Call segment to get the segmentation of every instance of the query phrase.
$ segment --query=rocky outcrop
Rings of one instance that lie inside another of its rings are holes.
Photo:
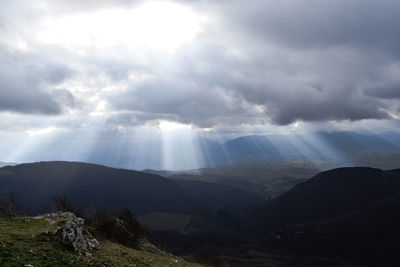
[[[76,251],[83,254],[84,252],[87,256],[86,252],[93,249],[99,249],[100,245],[98,241],[89,232],[84,230],[84,219],[77,217],[72,213],[68,212],[69,213],[58,213],[58,216],[64,217],[66,218],[66,222],[65,226],[62,230],[62,234],[63,242],[71,245],[74,249]]]
[[[34,217],[33,219],[45,219],[49,226],[54,225],[58,222],[65,221],[65,225],[63,228],[57,227],[57,229],[53,231],[46,230],[44,234],[56,234],[61,232],[63,242],[67,245],[71,246],[74,250],[80,254],[85,255],[92,255],[88,252],[91,250],[100,248],[100,243],[94,238],[90,232],[84,229],[84,219],[76,216],[76,215],[70,212],[57,212]]]

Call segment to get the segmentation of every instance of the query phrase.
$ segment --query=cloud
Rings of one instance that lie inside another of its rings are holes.
[[[130,86],[122,96],[111,100],[115,108],[126,110],[138,110],[154,114],[168,114],[177,121],[196,124],[203,128],[225,123],[232,124],[244,124],[270,123],[280,125],[289,124],[298,120],[309,121],[361,120],[366,119],[386,119],[391,117],[386,111],[392,107],[383,100],[395,96],[399,92],[394,89],[367,89],[377,80],[382,83],[387,81],[385,75],[375,76],[388,66],[397,61],[397,52],[400,38],[396,35],[398,18],[396,10],[400,9],[400,4],[394,1],[375,2],[371,1],[351,1],[344,3],[333,1],[282,1],[278,3],[263,1],[255,1],[251,4],[241,1],[215,4],[194,2],[194,6],[208,10],[212,10],[216,23],[209,26],[195,44],[189,44],[180,51],[180,55],[171,68],[176,71],[159,71],[164,75],[159,75],[152,80],[138,86]],[[400,74],[397,69],[395,76]]]
[[[190,123],[207,128],[223,123],[232,124],[261,124],[267,122],[280,125],[289,124],[297,120],[312,121],[378,119],[389,117],[384,111],[385,105],[380,99],[367,95],[359,88],[373,68],[362,67],[369,59],[360,54],[341,50],[316,52],[310,51],[298,56],[296,52],[283,50],[279,48],[258,51],[262,58],[268,58],[269,62],[259,62],[256,55],[246,55],[241,58],[226,51],[225,46],[218,45],[213,47],[202,46],[194,53],[190,51],[177,62],[179,72],[167,71],[153,79],[130,87],[122,94],[110,99],[115,108],[125,110],[136,110],[151,113],[156,117],[160,114],[167,114],[176,120],[185,123]],[[282,53],[286,55],[291,62],[281,59]],[[349,59],[349,54],[354,58]]]
[[[60,114],[67,109],[73,109],[75,113],[87,115],[98,111],[100,104],[108,126],[137,126],[156,120],[169,120],[204,128],[227,129],[263,124],[285,125],[298,121],[320,122],[329,121],[353,121],[369,119],[387,119],[398,115],[400,75],[399,60],[400,37],[398,33],[400,2],[392,0],[374,1],[370,0],[328,1],[311,0],[289,1],[228,1],[174,1],[187,6],[205,20],[194,39],[181,44],[173,53],[148,47],[133,47],[120,42],[106,48],[95,41],[82,45],[62,43],[45,43],[40,37],[44,19],[118,8],[133,9],[143,2],[122,0],[117,3],[113,1],[46,1],[39,5],[21,1],[5,1],[0,12],[0,45],[0,110],[31,114]],[[24,23],[17,19],[17,11],[27,15]],[[22,44],[20,49],[13,47],[16,42]]]
[[[294,48],[303,48],[341,45],[347,45],[361,47],[369,47],[374,46],[380,48],[390,49],[397,55],[397,48],[400,43],[400,39],[397,33],[398,13],[400,9],[400,2],[393,0],[383,0],[378,2],[373,0],[359,0],[341,1],[329,0],[325,1],[309,0],[303,0],[297,1],[285,0],[277,2],[265,1],[252,1],[252,3],[236,0],[237,1],[221,2],[218,6],[218,16],[222,17],[222,25],[236,34],[246,35],[252,38],[256,37],[260,41],[275,42]],[[209,5],[213,5],[210,0]]]
[[[364,92],[367,95],[388,100],[392,99],[393,100],[400,99],[400,75],[399,77],[400,69],[400,62],[395,62],[397,63],[389,65],[385,68],[378,71],[373,75],[370,75],[373,77],[371,82],[365,87]]]
[[[54,127],[49,127],[41,129],[35,130],[27,130],[26,132],[29,136],[33,136],[44,135],[49,134],[56,131],[57,129],[57,128],[53,126]]]
[[[379,98],[390,99],[400,99],[400,83],[390,83],[382,86],[376,87],[371,87],[365,90],[366,94]]]
[[[0,110],[5,111],[11,111],[23,113],[46,114],[51,115],[60,114],[63,110],[63,106],[74,106],[74,97],[67,89],[52,89],[71,75],[71,71],[67,67],[45,59],[40,55],[24,54],[0,47],[0,55],[1,59],[0,66]]]

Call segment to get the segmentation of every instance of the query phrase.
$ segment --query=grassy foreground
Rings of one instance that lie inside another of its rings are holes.
[[[65,220],[58,218],[54,222],[44,217],[37,217],[0,218],[0,266],[104,266],[194,266],[202,266],[202,265],[188,262],[178,257],[163,251],[153,251],[139,248],[135,249],[121,245],[117,243],[102,238],[98,238],[100,245],[100,250],[91,250],[89,255],[80,255],[63,243],[60,229],[65,226]]]

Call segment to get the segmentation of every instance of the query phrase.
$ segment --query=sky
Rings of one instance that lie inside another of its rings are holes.
[[[151,137],[161,141],[161,146],[170,147],[173,140],[192,139],[201,136],[226,139],[230,137],[251,134],[284,133],[320,130],[354,130],[378,132],[398,129],[400,125],[400,2],[396,0],[273,0],[225,1],[197,0],[184,1],[72,0],[1,0],[0,5],[0,151],[0,161],[20,161],[55,158],[69,159],[83,151],[87,154],[99,139],[112,138],[141,145],[145,151]],[[45,155],[36,152],[40,148],[62,142],[65,146]]]

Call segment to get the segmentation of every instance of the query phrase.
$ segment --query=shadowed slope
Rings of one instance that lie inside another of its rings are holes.
[[[129,170],[111,168],[98,165],[73,162],[41,162],[0,168],[0,187],[2,192],[14,192],[23,209],[30,214],[50,211],[52,197],[58,194],[64,194],[74,207],[82,209],[92,204],[101,207],[129,207],[136,214],[160,211],[202,214],[207,214],[213,211],[215,205],[204,200],[188,186],[184,187],[178,183],[160,176]],[[226,187],[210,184],[205,185],[210,188],[214,188],[223,197]],[[252,205],[257,198],[246,192],[242,193],[249,198]],[[236,190],[236,194],[241,194],[241,190]]]

